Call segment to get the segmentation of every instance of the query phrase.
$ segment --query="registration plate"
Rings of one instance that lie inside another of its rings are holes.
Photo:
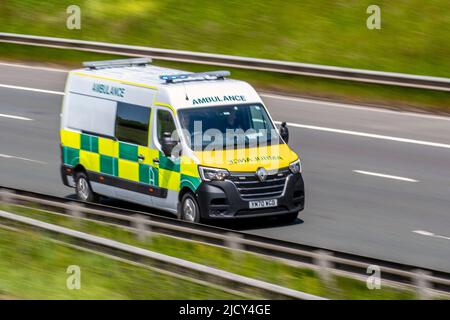
[[[276,207],[277,205],[277,199],[269,199],[271,200],[266,200],[250,201],[249,204],[249,208],[252,209],[263,208],[272,207]]]

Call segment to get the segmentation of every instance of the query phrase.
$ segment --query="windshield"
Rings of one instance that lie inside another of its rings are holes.
[[[260,104],[242,104],[236,105],[207,107],[179,110],[178,114],[184,133],[190,147],[195,150],[205,150],[209,146],[215,149],[220,148],[233,148],[254,147],[258,146],[279,144],[283,143],[276,129],[273,125],[264,107]]]

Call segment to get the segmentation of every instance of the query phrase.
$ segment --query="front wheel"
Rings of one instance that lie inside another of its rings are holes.
[[[89,202],[97,202],[98,200],[98,195],[94,193],[91,187],[88,179],[85,173],[81,172],[77,173],[75,178],[76,186],[76,190],[77,198],[82,201]]]
[[[192,193],[188,192],[183,196],[181,201],[180,216],[182,220],[190,222],[196,222],[196,223],[200,222],[200,211],[199,206],[195,197]]]

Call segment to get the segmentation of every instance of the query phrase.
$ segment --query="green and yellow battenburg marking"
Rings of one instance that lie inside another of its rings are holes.
[[[197,168],[197,164],[193,160],[188,157],[183,156],[173,161],[158,150],[119,141],[94,135],[67,130],[60,130],[63,163],[68,166],[73,167],[81,165],[88,171],[106,175],[161,188],[171,190],[178,191],[185,187],[190,189],[195,192],[201,181]],[[152,159],[158,159],[160,164],[154,164]],[[143,156],[144,160],[139,160],[139,155]]]

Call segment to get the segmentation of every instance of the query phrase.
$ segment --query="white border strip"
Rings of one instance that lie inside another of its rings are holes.
[[[59,95],[64,95],[64,92],[60,92],[56,91],[39,89],[27,87],[19,86],[12,85],[0,84],[0,88],[3,88],[21,90],[35,92],[50,94]]]
[[[7,114],[4,114],[0,113],[0,117],[5,118],[13,119],[17,120],[32,121],[34,120],[32,119],[20,116],[11,115]]]
[[[352,170],[353,172],[366,175],[373,176],[390,179],[403,181],[408,182],[419,182],[419,180],[417,180],[409,178],[385,174],[372,172],[360,170]]]
[[[292,123],[288,123],[287,122],[288,126],[299,128],[315,130],[326,132],[338,133],[343,134],[370,138],[400,142],[428,146],[441,148],[450,149],[450,144],[439,143],[421,140],[410,139],[391,136],[375,134],[355,131],[338,129],[309,125]],[[280,124],[280,121],[273,121],[277,124]]]

